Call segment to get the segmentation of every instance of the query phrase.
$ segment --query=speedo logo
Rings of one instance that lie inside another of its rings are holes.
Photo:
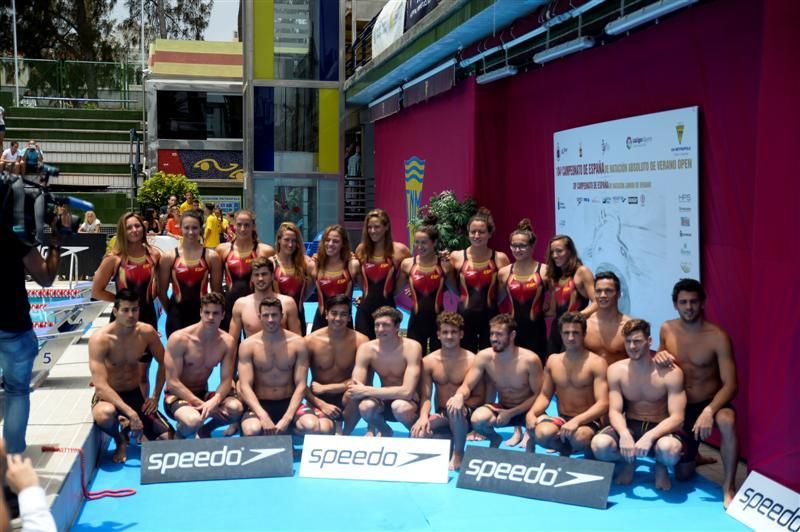
[[[229,449],[226,444],[222,449],[213,452],[205,451],[192,451],[160,453],[154,453],[149,456],[147,464],[147,470],[158,470],[162,474],[169,470],[176,469],[209,468],[231,466],[245,466],[285,451],[279,448],[267,449],[246,449],[256,455],[243,461],[245,448],[235,449]]]
[[[536,484],[555,488],[569,486],[602,480],[604,476],[571,472],[567,471],[562,473],[562,468],[546,468],[544,461],[536,466],[527,466],[520,464],[513,464],[505,462],[498,462],[490,460],[472,459],[467,465],[466,471],[462,474],[475,477],[475,481],[479,482],[485,478],[489,478],[529,484]],[[571,478],[557,482],[563,475],[569,475]]]
[[[788,506],[783,506],[779,502],[752,488],[747,488],[738,500],[743,506],[743,510],[748,511],[755,511],[764,516],[778,525],[792,532],[796,532],[800,531],[800,507],[792,508]]]
[[[310,452],[310,458],[308,463],[318,465],[321,470],[327,465],[347,465],[398,468],[440,456],[440,453],[423,453],[405,452],[399,453],[385,450],[383,446],[381,449],[369,452],[362,450],[354,451],[345,449],[341,450],[335,449],[315,449]]]

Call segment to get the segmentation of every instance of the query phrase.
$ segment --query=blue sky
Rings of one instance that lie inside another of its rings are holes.
[[[238,0],[214,0],[210,21],[205,33],[205,40],[214,41],[229,41],[233,39],[233,33],[236,29],[237,25],[238,6],[239,4]],[[121,19],[127,15],[127,11],[124,0],[118,0],[113,12],[116,18]]]

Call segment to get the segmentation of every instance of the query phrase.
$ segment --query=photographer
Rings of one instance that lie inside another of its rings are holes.
[[[36,282],[43,286],[50,286],[56,276],[60,254],[60,222],[65,220],[64,226],[69,227],[71,222],[69,213],[63,208],[59,217],[55,215],[51,223],[52,234],[46,257],[42,258],[39,248],[22,243],[8,225],[0,226],[0,247],[9,257],[3,261],[0,288],[0,300],[7,303],[0,306],[0,366],[2,370],[5,393],[4,435],[9,453],[22,453],[26,448],[25,438],[30,406],[30,383],[33,365],[38,349],[38,344],[29,313],[30,309],[25,283],[26,270]]]

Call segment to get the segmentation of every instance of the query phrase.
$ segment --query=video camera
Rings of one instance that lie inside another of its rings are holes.
[[[22,242],[30,246],[44,245],[44,230],[57,214],[57,208],[67,206],[81,210],[93,210],[93,204],[70,196],[62,197],[52,194],[49,189],[49,179],[59,175],[59,169],[51,165],[43,165],[33,181],[30,177],[4,172],[0,173],[0,227],[7,228]],[[64,226],[59,219],[57,226],[60,233],[67,234],[76,231],[80,223],[80,217],[71,214],[70,225]]]

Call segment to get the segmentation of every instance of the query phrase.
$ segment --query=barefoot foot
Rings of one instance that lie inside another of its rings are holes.
[[[467,441],[481,441],[486,440],[486,437],[479,433],[474,431],[471,431],[467,436]]]
[[[512,435],[509,439],[502,443],[507,446],[513,447],[519,444],[522,440],[522,432],[520,427],[516,426]]]
[[[636,464],[624,463],[620,465],[618,474],[615,478],[615,483],[621,485],[629,485],[632,481],[634,475]]]
[[[663,464],[656,463],[654,468],[655,482],[655,486],[657,490],[667,491],[671,489],[671,482],[667,468]]]

